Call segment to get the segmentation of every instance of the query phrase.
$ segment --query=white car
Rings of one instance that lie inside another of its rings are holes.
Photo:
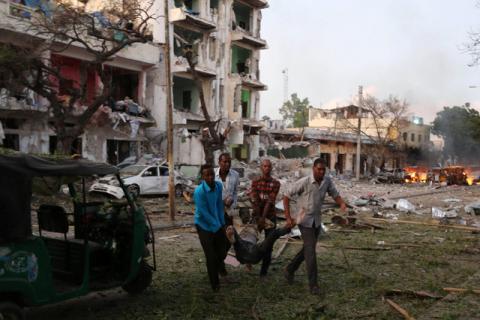
[[[119,171],[121,177],[129,192],[135,196],[157,194],[168,194],[168,181],[169,175],[168,166],[165,162],[159,165],[132,165],[124,168]],[[106,193],[120,199],[125,195],[119,185],[117,180],[112,176],[106,176],[108,177],[101,178],[90,187],[89,192],[93,192]],[[184,178],[177,172],[175,172],[174,182],[175,184],[175,192],[176,196],[181,196],[185,185],[189,186],[192,182]]]

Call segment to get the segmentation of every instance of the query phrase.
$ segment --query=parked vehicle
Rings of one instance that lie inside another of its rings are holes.
[[[168,194],[168,186],[169,172],[167,162],[156,165],[132,165],[124,168],[119,171],[121,177],[129,192],[135,197],[141,195],[164,194]],[[91,192],[105,193],[120,199],[124,197],[124,194],[114,176],[109,176],[100,179],[91,186],[89,190]],[[175,196],[181,196],[184,190],[184,187],[193,184],[190,180],[184,179],[180,173],[175,171],[174,181],[175,185]]]
[[[0,155],[0,259],[0,319],[24,319],[23,308],[54,303],[82,296],[95,291],[120,286],[129,293],[140,293],[150,285],[155,264],[154,258],[152,268],[146,260],[149,253],[148,247],[150,242],[155,257],[152,228],[147,225],[148,217],[142,207],[137,205],[120,178],[116,167],[82,160],[63,160],[53,161],[29,155],[20,154],[16,155]],[[114,202],[87,202],[85,180],[88,176],[115,174],[120,187],[126,195],[126,200]],[[33,188],[51,189],[56,195],[60,185],[67,182],[74,209],[70,218],[65,204],[60,205],[49,202],[41,203],[36,210],[39,230],[32,230],[31,203]],[[73,218],[73,232],[69,230]],[[76,193],[79,186],[82,192]]]

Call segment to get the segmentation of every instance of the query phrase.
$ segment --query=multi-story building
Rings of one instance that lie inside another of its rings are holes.
[[[173,88],[174,122],[177,134],[174,140],[176,163],[202,164],[204,156],[199,131],[202,123],[205,119],[200,107],[199,90],[195,83],[187,62],[182,53],[182,48],[186,41],[193,45],[193,49],[197,56],[197,64],[195,68],[200,77],[208,112],[212,118],[220,122],[220,129],[225,128],[230,121],[232,128],[227,140],[228,147],[233,157],[242,160],[251,160],[258,157],[259,149],[259,140],[258,131],[261,126],[259,122],[260,91],[268,88],[260,80],[259,62],[260,58],[260,50],[266,48],[266,41],[260,38],[261,10],[269,6],[266,0],[194,0],[186,1],[176,0],[170,2],[171,39],[173,66]]]
[[[112,111],[108,116],[108,121],[92,121],[85,132],[72,146],[75,152],[91,159],[116,163],[129,156],[140,154],[147,141],[160,142],[158,151],[166,151],[165,136],[167,125],[167,96],[171,89],[174,111],[174,155],[176,163],[201,164],[204,158],[199,131],[205,119],[200,108],[200,92],[182,51],[185,44],[191,45],[196,55],[197,64],[195,68],[199,76],[207,108],[212,119],[218,120],[220,129],[231,123],[232,129],[227,139],[227,146],[235,158],[249,160],[258,157],[260,91],[266,89],[266,85],[260,82],[259,62],[261,49],[266,48],[266,41],[260,38],[261,9],[268,7],[267,0],[168,0],[154,2],[154,11],[158,19],[150,24],[153,35],[148,43],[132,45],[120,51],[112,60],[104,64],[114,71],[115,91],[112,97],[115,101],[132,101],[148,110],[152,118]],[[26,152],[46,153],[53,150],[57,142],[54,132],[49,126],[50,115],[46,110],[46,100],[29,92],[14,95],[4,90],[0,94],[0,118],[5,136],[2,145]],[[26,30],[18,27],[20,21],[27,16],[23,13],[34,11],[21,1],[13,0],[0,0],[0,43],[12,43],[20,46],[31,37]],[[75,82],[80,76],[81,61],[88,59],[88,53],[79,46],[70,46],[67,50],[57,53],[50,53],[52,60],[60,65],[63,74]],[[88,88],[92,97],[99,84],[95,74],[90,74]],[[86,4],[87,12],[100,10],[103,0],[93,0]],[[165,45],[167,41],[170,46],[171,74],[166,73]],[[164,12],[168,2],[170,40],[166,38]],[[172,88],[168,88],[168,76],[172,81]],[[77,5],[85,5],[82,0]]]
[[[157,64],[163,50],[159,43],[163,40],[156,35],[151,42],[134,44],[118,52],[112,59],[105,63],[104,67],[110,69],[114,89],[110,98],[118,106],[118,110],[110,109],[102,109],[92,118],[84,133],[73,142],[70,150],[92,160],[105,161],[115,164],[132,155],[138,155],[142,149],[142,144],[146,141],[145,131],[148,126],[154,125],[153,118],[141,114],[141,109],[155,110],[153,101],[146,98],[146,82]],[[18,92],[10,92],[0,87],[0,119],[4,133],[3,146],[24,152],[37,153],[54,153],[58,139],[48,123],[52,120],[52,114],[47,111],[48,101],[28,90],[20,88]],[[35,9],[29,6],[29,2],[6,0],[0,0],[0,43],[14,45],[20,47],[27,45],[36,36],[26,28],[25,20],[33,16]],[[92,58],[82,46],[73,44],[64,50],[54,51],[50,50],[43,53],[53,67],[58,67],[62,76],[69,80],[72,86],[81,81],[83,62]],[[97,74],[93,71],[87,71],[87,100],[93,100],[97,91],[101,85]],[[80,103],[74,106],[79,115],[85,110],[85,106]],[[57,97],[68,100],[68,93],[59,91]],[[34,7],[39,4],[31,3]]]

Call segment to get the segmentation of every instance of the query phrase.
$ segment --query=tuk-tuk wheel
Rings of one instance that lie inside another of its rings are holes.
[[[0,305],[0,320],[21,320],[25,319],[25,317],[24,310],[18,305],[14,303],[10,302],[1,302]]]
[[[139,294],[143,292],[147,287],[149,287],[152,281],[152,269],[145,261],[141,261],[140,264],[137,276],[130,282],[122,286],[123,289],[130,294],[134,295],[135,294]]]

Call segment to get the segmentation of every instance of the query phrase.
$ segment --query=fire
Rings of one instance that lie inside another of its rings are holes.
[[[406,174],[405,182],[408,183],[425,183],[427,180],[428,175],[427,174],[427,168],[423,167],[409,167],[405,168],[405,176]]]

